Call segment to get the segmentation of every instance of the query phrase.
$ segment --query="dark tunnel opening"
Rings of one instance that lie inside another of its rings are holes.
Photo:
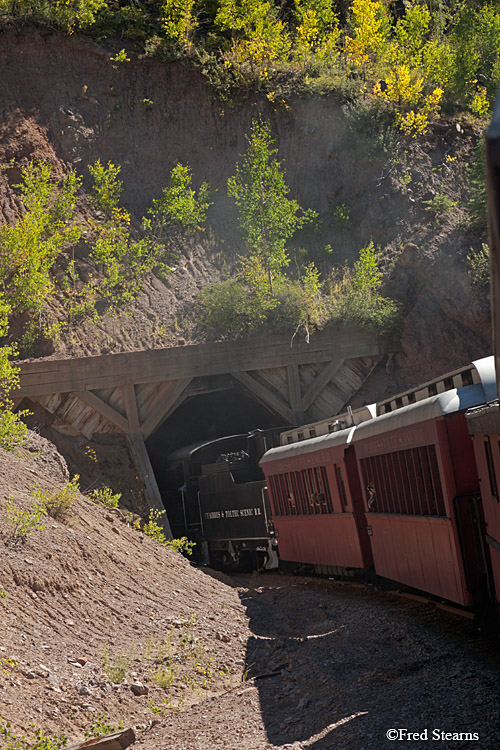
[[[166,469],[167,457],[176,450],[194,443],[247,432],[257,429],[286,428],[281,418],[273,413],[258,401],[253,398],[242,388],[237,386],[227,390],[193,396],[182,403],[171,416],[167,418],[146,442],[147,448],[160,491],[166,487],[169,479]]]

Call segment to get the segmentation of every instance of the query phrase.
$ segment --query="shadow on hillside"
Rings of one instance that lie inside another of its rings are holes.
[[[336,593],[336,600],[304,596],[298,591],[289,595],[284,585],[279,593],[264,585],[260,588],[240,593],[254,636],[248,640],[246,659],[248,677],[259,691],[260,707],[269,742],[278,747],[299,743],[300,750],[359,750],[392,747],[385,733],[392,728],[406,728],[411,731],[428,731],[428,741],[414,741],[412,746],[427,747],[434,728],[455,732],[479,732],[481,747],[493,750],[497,746],[495,738],[499,722],[493,727],[485,714],[479,715],[471,704],[471,693],[461,679],[444,682],[445,665],[454,661],[454,643],[447,644],[445,655],[433,650],[432,641],[413,653],[406,638],[380,638],[376,614],[370,608],[383,610],[382,623],[388,614],[383,603],[367,600],[366,620],[359,616],[360,608],[337,607],[338,599],[348,601],[353,595],[343,591]],[[463,746],[464,742],[442,744],[448,748]],[[500,697],[497,683],[495,694]]]

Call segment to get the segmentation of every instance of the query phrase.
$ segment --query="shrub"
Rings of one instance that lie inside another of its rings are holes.
[[[369,329],[381,334],[391,332],[397,327],[400,317],[398,305],[394,300],[385,297],[379,292],[382,284],[382,273],[379,267],[380,253],[376,251],[372,241],[360,251],[359,259],[355,263],[353,269],[344,266],[340,279],[334,280],[330,303],[331,317],[342,324],[353,323]]]
[[[164,545],[167,543],[165,535],[162,528],[158,523],[158,522],[165,513],[165,511],[160,511],[156,509],[151,509],[149,514],[148,521],[143,526],[142,532],[154,541]]]
[[[480,286],[488,286],[490,281],[490,253],[488,243],[482,243],[481,249],[475,251],[472,247],[467,257],[467,264],[468,272],[473,284]]]
[[[457,205],[457,201],[453,201],[448,195],[441,191],[430,199],[422,202],[426,209],[427,210],[436,213],[444,213],[450,210]]]
[[[250,256],[259,260],[265,270],[271,290],[273,286],[273,280],[278,278],[290,261],[286,248],[287,241],[302,227],[317,217],[316,212],[309,210],[303,211],[296,200],[288,198],[290,189],[285,180],[281,164],[276,157],[278,149],[274,147],[275,140],[267,123],[256,120],[252,122],[251,133],[247,137],[248,147],[243,163],[236,166],[236,174],[228,179],[228,194],[234,198],[238,208],[240,229],[249,250]]]
[[[66,522],[72,514],[72,507],[79,493],[79,475],[75,475],[72,480],[68,481],[61,489],[55,492],[51,492],[47,490],[38,489],[34,491],[33,496],[36,501],[45,508],[47,515],[62,522]]]
[[[110,651],[109,644],[105,644],[102,654],[102,667],[109,680],[115,684],[120,684],[125,678],[129,665],[129,659],[125,653],[118,653],[112,654]]]
[[[98,490],[94,490],[87,495],[93,502],[101,504],[109,508],[119,508],[119,501],[123,495],[120,493],[113,493],[110,487],[105,487]]]
[[[166,545],[170,548],[178,552],[191,556],[194,546],[196,546],[196,543],[188,540],[187,536],[183,536],[183,537],[170,540],[167,540]]]
[[[10,722],[4,724],[0,723],[0,738],[2,735],[5,743],[1,745],[3,750],[60,750],[67,747],[67,739],[64,734],[56,735],[45,734],[42,730],[32,726],[32,736],[25,738],[19,737],[12,733],[10,729]]]
[[[7,526],[8,542],[15,545],[26,542],[27,537],[40,530],[45,528],[42,519],[46,515],[45,506],[41,503],[33,503],[29,508],[25,509],[15,504],[13,497],[8,497],[5,501],[5,507],[7,518],[3,519],[3,524]]]
[[[207,211],[211,204],[209,200],[210,190],[208,183],[203,182],[197,192],[192,188],[192,174],[190,168],[179,163],[172,169],[168,186],[164,188],[161,198],[153,200],[153,207],[147,212],[152,218],[143,220],[143,227],[152,234],[156,240],[163,240],[173,232],[180,230],[189,233],[194,233],[202,230]]]
[[[123,729],[123,721],[120,719],[117,725],[111,723],[111,720],[106,713],[102,712],[103,713],[97,713],[93,715],[89,727],[85,731],[84,735],[86,739],[97,737],[103,737],[117,732]]]
[[[119,210],[119,202],[123,187],[122,181],[117,179],[122,167],[109,162],[104,166],[99,159],[92,165],[87,165],[93,179],[93,202],[96,207],[100,209],[110,218]]]
[[[10,402],[4,402],[3,407],[0,402],[0,447],[8,451],[14,451],[19,447],[25,444],[28,430],[26,425],[22,422],[22,417],[26,416],[31,413],[26,409],[15,414],[9,406]],[[1,356],[1,348],[0,350],[0,358]]]

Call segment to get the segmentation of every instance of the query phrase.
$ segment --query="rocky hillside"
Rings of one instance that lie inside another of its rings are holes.
[[[169,550],[133,528],[122,512],[97,505],[78,493],[65,517],[52,518],[45,515],[24,539],[9,513],[5,499],[10,497],[21,520],[26,521],[33,503],[33,492],[37,487],[51,496],[67,483],[69,474],[64,459],[49,442],[33,433],[26,447],[17,457],[0,450],[0,630],[0,729],[10,722],[12,734],[25,736],[32,725],[41,726],[46,734],[64,734],[74,742],[99,733],[96,724],[118,726],[120,719],[143,730],[169,709],[191,705],[241,684],[245,655],[247,619],[235,590],[190,565],[179,553]],[[11,747],[0,733],[0,747]]]
[[[47,350],[58,353],[77,354],[119,351],[176,344],[197,338],[191,315],[192,300],[203,285],[226,275],[241,248],[234,204],[227,195],[226,182],[244,148],[252,119],[259,114],[271,122],[293,194],[302,206],[315,208],[320,214],[316,230],[302,230],[297,240],[326,271],[330,262],[322,262],[321,248],[330,243],[334,264],[355,258],[360,248],[373,239],[384,255],[388,292],[403,304],[402,349],[385,389],[395,391],[490,352],[489,311],[485,292],[470,284],[464,260],[471,246],[479,247],[481,239],[469,232],[464,204],[468,195],[467,167],[478,135],[467,125],[436,123],[427,136],[388,144],[372,133],[361,103],[349,108],[331,97],[306,98],[278,104],[258,95],[240,101],[222,102],[210,91],[200,73],[184,62],[168,63],[138,59],[116,65],[110,59],[111,52],[87,39],[42,30],[3,31],[0,53],[0,218],[13,223],[19,211],[18,185],[21,167],[34,158],[49,160],[59,177],[75,167],[89,187],[87,164],[99,159],[121,165],[124,204],[137,222],[167,182],[170,171],[177,161],[191,166],[196,184],[206,179],[215,191],[209,217],[211,228],[203,239],[182,245],[174,272],[164,280],[150,277],[131,317],[107,318],[97,325],[87,322]],[[452,206],[435,212],[424,202],[444,193]],[[83,266],[89,249],[83,241],[75,251]],[[80,212],[90,214],[88,202],[81,198]]]

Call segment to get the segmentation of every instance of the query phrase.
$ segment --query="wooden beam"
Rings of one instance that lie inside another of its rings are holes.
[[[172,382],[160,400],[150,412],[143,424],[141,430],[144,439],[147,439],[157,428],[185,398],[184,392],[191,382],[192,378],[182,378],[174,382]]]
[[[248,373],[244,372],[233,372],[232,374],[236,379],[265,405],[280,416],[284,418],[290,425],[294,425],[294,415],[292,411],[284,401],[274,393]]]
[[[287,375],[289,400],[296,425],[303,424],[307,421],[305,415],[302,403],[302,397],[300,385],[299,367],[296,363],[287,365]]]
[[[129,431],[128,421],[119,413],[91,391],[78,391],[74,394],[81,400],[107,419],[117,427],[126,435]]]
[[[137,407],[135,388],[134,384],[127,384],[122,387],[122,396],[128,423],[130,433],[140,433],[140,428],[139,417]]]
[[[53,360],[49,363],[30,362],[20,363],[20,388],[10,395],[14,398],[52,393],[64,393],[167,380],[178,380],[195,377],[201,373],[205,376],[236,372],[247,372],[286,366],[290,364],[309,364],[330,361],[340,355],[345,359],[375,355],[397,350],[397,344],[390,339],[378,337],[354,327],[347,327],[339,330],[330,329],[312,335],[309,343],[296,337],[291,347],[289,337],[270,337],[177,347],[167,349],[142,351],[65,360]]]
[[[312,404],[332,379],[341,367],[344,361],[344,357],[333,359],[325,365],[321,371],[316,377],[302,398],[302,407],[306,412]]]
[[[150,508],[161,512],[165,510],[148,453],[141,433],[130,433],[128,437],[132,455],[144,484],[147,498]],[[163,526],[165,535],[168,539],[172,539],[172,532],[166,512],[162,514],[158,523]]]

